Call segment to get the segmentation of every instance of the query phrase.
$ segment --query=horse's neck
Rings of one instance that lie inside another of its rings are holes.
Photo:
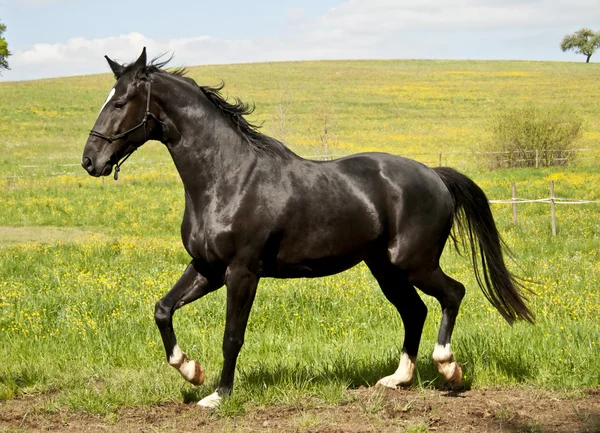
[[[180,136],[178,140],[168,143],[167,147],[179,173],[186,190],[191,197],[207,197],[206,193],[214,189],[216,185],[230,181],[239,176],[245,176],[247,171],[255,164],[257,156],[240,135],[229,126],[226,120],[221,118],[215,113],[204,113],[195,125],[193,119],[186,119],[177,125]]]

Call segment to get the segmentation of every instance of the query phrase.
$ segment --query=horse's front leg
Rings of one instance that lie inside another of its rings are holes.
[[[198,272],[193,262],[188,265],[184,273],[170,291],[156,304],[155,313],[155,321],[160,331],[169,364],[179,371],[186,381],[198,386],[204,382],[204,371],[201,365],[197,362],[188,358],[178,345],[172,322],[172,318],[175,311],[185,305],[192,302],[221,287],[223,283],[211,282]]]
[[[229,266],[226,277],[227,295],[227,304],[226,321],[223,342],[223,352],[224,362],[219,385],[216,391],[199,402],[200,406],[212,408],[218,406],[223,396],[231,395],[237,358],[243,344],[245,332],[252,305],[254,300],[259,279],[257,275],[248,270],[246,266]]]

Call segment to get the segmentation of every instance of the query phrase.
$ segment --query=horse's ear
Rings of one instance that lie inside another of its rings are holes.
[[[134,65],[135,65],[135,69],[140,69],[145,67],[146,65],[147,60],[146,51],[146,47],[144,47],[140,56],[135,62]]]
[[[117,80],[121,77],[123,73],[125,68],[124,66],[117,63],[112,60],[107,56],[105,56],[106,59],[110,67],[113,72],[115,77]]]

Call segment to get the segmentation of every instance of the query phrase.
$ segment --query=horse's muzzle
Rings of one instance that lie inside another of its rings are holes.
[[[95,177],[106,176],[110,175],[112,171],[113,165],[110,160],[106,164],[105,162],[104,166],[99,170],[90,157],[84,157],[82,160],[82,166],[90,175]]]
[[[89,157],[85,157],[82,161],[82,167],[91,175],[92,175],[94,170],[94,166],[91,159]]]

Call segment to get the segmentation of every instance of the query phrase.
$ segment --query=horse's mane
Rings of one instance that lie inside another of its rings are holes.
[[[183,67],[179,67],[169,70],[164,69],[172,59],[172,57],[165,60],[159,60],[164,56],[159,56],[151,61],[145,68],[138,72],[138,76],[147,77],[150,73],[166,74],[184,80],[200,89],[206,97],[240,134],[248,143],[253,150],[262,154],[279,156],[288,159],[293,153],[284,144],[273,138],[263,134],[259,131],[260,125],[255,125],[243,117],[253,113],[255,109],[254,105],[247,104],[236,97],[233,98],[234,102],[229,102],[227,97],[224,97],[221,92],[225,85],[224,80],[217,86],[200,86],[191,78],[186,76],[187,69]]]

